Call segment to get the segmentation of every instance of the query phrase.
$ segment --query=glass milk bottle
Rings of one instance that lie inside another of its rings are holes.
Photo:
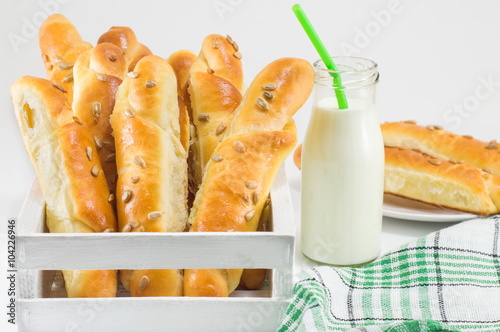
[[[384,175],[384,147],[377,112],[375,106],[375,91],[379,76],[376,63],[368,59],[349,57],[333,57],[338,69],[334,72],[328,70],[320,59],[314,63],[315,81],[313,107],[302,151],[301,227],[301,245],[303,254],[311,259],[322,263],[345,266],[362,264],[374,260],[380,252]],[[348,109],[339,109],[332,77],[333,73],[339,73],[348,105]]]

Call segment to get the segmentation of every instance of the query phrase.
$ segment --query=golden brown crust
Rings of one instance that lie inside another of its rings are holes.
[[[129,72],[133,70],[139,60],[145,56],[152,54],[151,50],[147,47],[139,42],[134,32],[131,28],[127,27],[115,27],[110,28],[107,32],[100,36],[98,40],[98,44],[106,42],[112,43],[118,47],[123,51],[125,58],[127,62],[127,68]]]
[[[458,161],[464,161],[479,168],[486,168],[492,171],[495,175],[500,175],[500,150],[495,141],[485,142],[466,136],[458,135],[442,129],[438,126],[422,126],[409,122],[393,122],[381,124],[381,127],[385,145],[396,146],[409,149],[415,149],[433,156],[444,159],[450,159]]]
[[[165,59],[152,55],[140,59],[133,71],[139,76],[126,77],[118,91],[114,110],[110,120],[115,136],[116,159],[118,171],[117,194],[117,208],[120,231],[127,232],[179,232],[185,229],[187,218],[187,163],[186,152],[180,141],[179,114],[175,74]],[[172,292],[179,289],[171,286],[182,283],[182,277],[178,270],[146,270],[120,273],[124,287],[129,287],[132,296],[151,296],[180,295]],[[138,280],[149,278],[148,287],[139,287]]]
[[[477,168],[466,163],[457,163],[425,155],[416,151],[398,148],[385,147],[385,192],[435,205],[477,214],[486,215],[497,213],[499,209],[495,205],[490,196],[490,189],[493,196],[498,197],[498,187],[487,183],[488,179],[494,176],[484,172]]]
[[[260,216],[270,190],[272,182],[283,161],[292,150],[296,142],[296,128],[292,125],[289,131],[266,131],[249,133],[233,136],[226,139],[219,144],[207,165],[202,184],[198,192],[190,215],[191,231],[216,232],[241,231],[255,231],[259,223]],[[242,269],[194,269],[185,271],[184,293],[188,296],[227,296],[237,287],[242,273]]]
[[[73,70],[74,80],[74,95],[72,107],[75,116],[88,126],[95,141],[101,163],[111,192],[115,193],[116,177],[116,169],[114,139],[109,119],[114,107],[116,92],[126,73],[126,62],[120,50],[115,45],[108,43],[102,43],[81,55],[76,62]]]
[[[302,59],[292,58],[281,58],[270,63],[255,77],[247,91],[244,100],[236,111],[236,115],[230,126],[225,133],[225,137],[241,133],[262,130],[281,130],[284,126],[301,107],[307,100],[312,90],[314,82],[314,72],[312,66],[306,61]]]
[[[73,120],[73,116],[70,105],[63,92],[47,80],[27,76],[16,81],[11,89],[12,99],[26,149],[37,175],[46,204],[46,222],[50,232],[57,233],[99,232],[116,230],[116,221],[111,205],[108,201],[109,193],[93,141],[87,126],[77,119]],[[63,271],[69,297],[91,297],[114,296],[116,292],[116,274],[112,271]]]
[[[53,14],[46,19],[39,28],[39,44],[48,79],[62,86],[67,92],[66,96],[71,103],[73,93],[72,68],[80,54],[92,48],[90,43],[83,41],[79,33],[72,23],[67,18],[60,14]]]

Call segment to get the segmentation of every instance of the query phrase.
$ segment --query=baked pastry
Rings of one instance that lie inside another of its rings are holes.
[[[71,103],[73,96],[73,67],[79,55],[92,48],[92,44],[83,41],[79,33],[73,24],[64,16],[60,14],[52,14],[41,25],[39,31],[39,44],[48,79],[62,87],[67,92],[66,97]]]
[[[126,62],[119,48],[109,43],[102,43],[80,55],[73,68],[74,84],[74,96],[72,106],[74,115],[89,127],[95,144],[110,191],[115,194],[116,177],[115,148],[114,139],[109,119],[114,107],[116,92],[126,73]]]
[[[86,125],[72,113],[71,107],[63,91],[54,83],[44,79],[25,76],[16,81],[12,86],[11,93],[16,115],[26,149],[36,173],[46,204],[46,225],[51,233],[73,233],[112,232],[116,230],[116,219],[109,201],[110,195],[91,133]],[[113,297],[116,293],[117,283],[116,272],[109,270],[62,270],[68,297]]]
[[[121,49],[124,55],[127,62],[127,71],[130,72],[134,69],[138,61],[143,57],[152,54],[151,50],[146,46],[142,44],[138,41],[136,36],[133,30],[128,27],[123,27],[116,26],[112,27],[98,39],[98,44],[108,42],[113,44]]]
[[[460,135],[444,130],[439,126],[432,125],[426,126],[417,125],[414,121],[404,121],[402,122],[395,122],[385,123],[381,125],[382,133],[385,145],[390,146],[396,146],[408,149],[415,149],[427,154],[443,159],[449,159],[457,161],[463,161],[479,168],[484,168],[496,175],[500,175],[500,148],[495,140],[488,142],[475,139],[468,135]]]
[[[437,206],[441,206],[475,214],[486,215],[498,213],[500,206],[499,194],[500,190],[499,182],[500,178],[475,167],[469,164],[432,157],[417,151],[395,147],[385,147],[385,165],[384,192],[391,194],[416,200]]]
[[[154,55],[149,55],[140,59],[133,71],[136,75],[126,77],[118,90],[115,106],[111,118],[111,123],[114,133],[118,174],[117,189],[117,206],[119,229],[123,232],[180,232],[185,229],[187,220],[187,158],[186,151],[180,142],[179,115],[177,92],[177,81],[173,70],[166,60]],[[161,269],[163,270],[131,270],[121,272],[121,279],[125,288],[129,290],[132,296],[182,296],[182,274],[180,270]]]

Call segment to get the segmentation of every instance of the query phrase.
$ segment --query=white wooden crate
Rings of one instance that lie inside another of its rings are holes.
[[[271,229],[265,232],[231,233],[125,233],[89,234],[51,234],[46,232],[45,223],[44,201],[37,182],[35,181],[18,218],[17,256],[18,276],[18,321],[19,331],[83,331],[274,331],[291,300],[295,234],[292,207],[285,171],[282,166],[273,184],[271,191]],[[70,299],[63,297],[57,271],[67,269],[142,269],[146,268],[156,269],[165,268],[265,268],[270,270],[265,288],[258,291],[236,291],[228,298],[151,297],[147,298],[131,298],[121,292],[119,297],[113,298]]]

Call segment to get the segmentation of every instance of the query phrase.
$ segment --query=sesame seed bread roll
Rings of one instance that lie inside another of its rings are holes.
[[[152,54],[151,50],[146,46],[140,43],[137,38],[134,32],[131,28],[127,27],[119,27],[116,26],[112,27],[98,39],[98,44],[108,42],[113,44],[121,49],[125,57],[127,64],[127,71],[130,72],[134,69],[138,61],[143,57]]]
[[[200,186],[205,166],[216,147],[222,139],[224,132],[234,117],[237,108],[242,100],[242,89],[244,88],[242,63],[238,44],[229,37],[213,34],[203,39],[201,50],[196,60],[191,66],[189,82],[190,109],[191,109],[190,117],[194,126],[193,135],[193,142],[190,153],[190,187],[192,193],[196,193],[198,187]]]
[[[138,74],[126,77],[118,90],[115,107],[111,116],[111,124],[114,133],[118,174],[117,189],[117,206],[119,229],[123,232],[180,232],[185,229],[187,221],[187,162],[186,151],[180,142],[179,115],[177,92],[177,81],[173,70],[166,60],[150,54],[140,59],[133,71]],[[132,296],[182,296],[182,275],[180,270],[136,270],[121,272],[121,279],[125,288],[129,290]]]
[[[292,117],[303,105],[307,100],[312,90],[314,83],[314,71],[311,65],[305,60],[296,58],[282,58],[274,61],[269,64],[255,77],[247,91],[244,100],[236,111],[237,114],[224,134],[227,137],[237,134],[255,131],[270,130],[281,130]]]
[[[191,231],[198,232],[231,232],[256,231],[258,226],[260,217],[274,179],[280,166],[296,144],[297,135],[295,126],[291,124],[286,131],[266,131],[247,133],[230,137],[221,142],[208,162],[202,185],[197,193],[193,207],[190,214]],[[189,296],[207,296],[226,297],[238,286],[243,269],[185,269],[184,274],[184,295]]]
[[[416,149],[424,153],[443,159],[449,159],[459,161],[463,161],[479,168],[483,168],[497,175],[500,175],[500,150],[496,141],[484,142],[473,138],[467,135],[462,136],[445,130],[438,126],[420,126],[411,121],[397,122],[385,123],[381,125],[382,133],[385,145],[392,146],[397,146],[409,149]]]
[[[188,91],[189,73],[191,66],[196,59],[196,55],[192,52],[187,50],[182,50],[174,53],[167,59],[168,63],[172,66],[177,79],[177,88],[179,108],[179,114],[180,134],[181,142],[187,152],[189,148],[190,134],[190,122],[189,113],[190,103]]]
[[[93,137],[108,185],[111,192],[115,193],[116,178],[117,174],[116,169],[114,139],[109,119],[114,107],[116,92],[126,73],[126,64],[125,59],[119,48],[109,43],[102,43],[82,54],[77,60],[73,69],[74,81],[74,96],[72,106],[74,115],[88,126]]]
[[[475,214],[486,215],[497,213],[500,209],[499,197],[500,189],[500,179],[496,176],[483,171],[469,164],[445,160],[429,156],[413,150],[390,147],[385,147],[385,168],[384,189],[385,193],[391,194],[412,199],[430,204],[454,209]]]
[[[111,205],[108,201],[109,193],[106,182],[92,137],[86,125],[73,115],[70,105],[63,92],[48,80],[26,76],[16,81],[12,87],[11,94],[16,115],[26,149],[36,173],[46,204],[46,224],[51,233],[74,233],[107,232],[116,230],[116,220]],[[115,297],[117,284],[116,271],[75,271],[63,271],[66,290],[69,297]]]
[[[92,48],[92,44],[83,41],[79,33],[75,27],[67,18],[60,14],[52,14],[41,25],[39,31],[39,44],[48,79],[60,85],[63,89],[67,91],[66,97],[71,103],[73,96],[73,81],[72,68],[80,54]]]

